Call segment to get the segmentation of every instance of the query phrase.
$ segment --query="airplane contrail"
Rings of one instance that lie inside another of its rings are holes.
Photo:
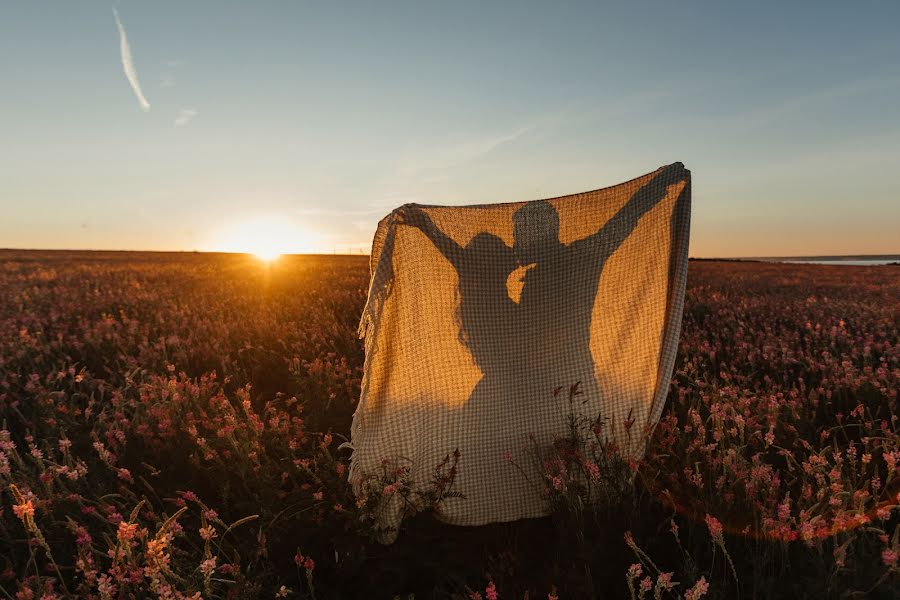
[[[117,10],[114,5],[113,11],[120,38],[120,47],[122,64],[124,73],[143,111],[149,111],[150,105],[144,96],[142,92],[136,70],[135,70],[131,53],[125,30],[119,17]]]

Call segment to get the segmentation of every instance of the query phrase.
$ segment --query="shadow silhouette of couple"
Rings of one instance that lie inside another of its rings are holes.
[[[667,197],[669,187],[689,180],[689,172],[679,162],[653,172],[614,215],[591,234],[567,244],[560,240],[560,216],[551,200],[525,202],[512,214],[513,238],[511,246],[497,235],[482,230],[462,245],[432,220],[427,206],[407,204],[394,211],[383,233],[368,300],[361,322],[361,333],[374,326],[392,286],[395,233],[409,227],[420,231],[456,271],[456,324],[459,339],[482,374],[462,404],[445,402],[426,396],[390,411],[384,402],[369,408],[368,431],[378,431],[384,453],[415,465],[433,465],[446,450],[457,447],[461,454],[454,489],[465,495],[465,505],[442,512],[442,520],[462,526],[545,515],[544,497],[535,491],[534,471],[529,466],[535,447],[546,445],[565,430],[568,414],[552,397],[553,389],[578,383],[584,399],[608,411],[600,395],[591,348],[592,321],[601,277],[608,261],[636,229],[640,220]],[[398,367],[397,393],[418,397],[421,388],[452,399],[461,384],[450,364],[444,365],[431,352],[443,350],[426,339],[422,344],[434,373]],[[362,456],[356,448],[350,472],[376,468],[383,455]],[[392,498],[386,521],[399,523],[400,500]],[[373,336],[367,336],[367,362],[379,347]],[[369,378],[365,377],[361,397],[368,397]],[[407,247],[410,252],[421,249],[421,240]],[[428,304],[415,306],[416,311],[429,311]],[[354,439],[366,441],[360,431],[353,432]],[[409,381],[434,376],[433,382]],[[434,436],[432,444],[418,436]],[[355,415],[354,428],[363,422]],[[387,368],[383,387],[392,370]]]
[[[463,247],[438,227],[420,205],[406,204],[399,211],[400,223],[418,228],[448,260],[458,274],[460,339],[470,352],[482,375],[464,407],[468,411],[476,410],[479,405],[503,399],[505,408],[511,408],[505,401],[519,398],[542,397],[557,386],[578,383],[584,394],[598,394],[590,345],[591,320],[600,279],[607,261],[635,229],[640,219],[666,196],[668,186],[687,179],[687,172],[680,162],[662,168],[629,199],[627,203],[595,233],[566,245],[559,240],[560,218],[553,205],[545,200],[527,202],[513,214],[514,243],[510,248],[495,234],[480,232]],[[510,277],[523,273],[518,299],[509,289]]]

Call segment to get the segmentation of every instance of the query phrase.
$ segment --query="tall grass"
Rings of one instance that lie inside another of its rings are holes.
[[[443,526],[432,515],[452,495],[457,455],[436,466],[433,489],[412,491],[400,467],[373,474],[367,497],[356,499],[348,486],[345,441],[358,395],[363,356],[355,325],[364,301],[368,272],[366,260],[343,257],[286,257],[267,268],[250,258],[222,255],[69,254],[6,252],[0,258],[0,443],[0,596],[15,598],[93,597],[316,598],[430,597],[791,598],[894,597],[900,588],[897,390],[900,379],[900,270],[890,267],[845,267],[710,263],[692,264],[680,352],[664,416],[652,434],[633,425],[628,435],[651,435],[646,458],[638,464],[621,460],[603,435],[604,421],[571,418],[569,432],[548,447],[533,448],[539,483],[547,499],[550,518],[473,528]],[[409,516],[395,545],[378,545],[372,514],[384,497],[402,499]],[[565,387],[552,401],[564,412],[578,389]]]

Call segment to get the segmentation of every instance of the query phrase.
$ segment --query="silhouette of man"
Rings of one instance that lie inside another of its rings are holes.
[[[686,171],[680,162],[664,168],[646,184],[640,188],[618,212],[595,233],[566,245],[559,240],[559,214],[548,201],[528,202],[514,214],[514,250],[519,266],[532,265],[525,273],[518,308],[519,343],[531,351],[525,355],[531,373],[544,373],[544,381],[553,382],[551,388],[580,381],[582,391],[589,394],[596,393],[593,361],[590,349],[590,333],[593,309],[601,275],[607,261],[635,229],[641,217],[666,196],[666,182],[674,183],[686,177]]]

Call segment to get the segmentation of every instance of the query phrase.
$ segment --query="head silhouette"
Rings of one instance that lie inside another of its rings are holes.
[[[466,250],[470,252],[484,253],[489,255],[493,253],[501,253],[505,250],[509,249],[499,237],[493,234],[485,232],[479,232],[470,240],[466,246]]]
[[[460,274],[461,285],[467,288],[472,287],[478,289],[480,294],[498,292],[506,293],[505,283],[509,273],[516,269],[517,265],[511,249],[496,235],[485,232],[480,232],[472,238],[466,246],[465,251],[470,260],[470,264],[478,267]]]
[[[522,264],[529,264],[537,261],[542,251],[551,250],[560,244],[558,236],[559,232],[559,216],[557,211],[549,202],[541,200],[529,202],[524,205],[513,214],[514,234],[514,248],[518,262]]]

